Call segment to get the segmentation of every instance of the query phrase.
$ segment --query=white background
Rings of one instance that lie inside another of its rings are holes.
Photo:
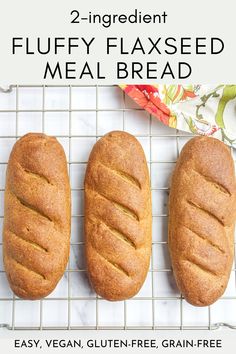
[[[132,0],[128,1],[122,0],[112,3],[108,0],[93,1],[89,0],[83,2],[74,0],[66,1],[50,0],[52,1],[11,0],[7,1],[1,0],[0,23],[1,34],[0,39],[1,58],[0,63],[0,86],[11,84],[34,84],[39,83],[50,84],[100,83],[113,84],[118,82],[114,68],[116,61],[126,61],[129,65],[131,61],[140,61],[144,63],[150,61],[158,62],[158,67],[162,68],[168,59],[176,72],[176,62],[184,60],[192,64],[193,72],[191,78],[187,82],[205,84],[220,83],[231,83],[236,82],[236,72],[235,68],[236,46],[234,26],[236,5],[234,0],[214,1],[197,0],[199,1],[179,0],[160,1],[152,0],[147,2]],[[131,56],[120,55],[115,51],[110,56],[106,56],[105,38],[109,36],[123,36],[128,47],[135,42],[137,36],[144,40],[149,36],[154,39],[160,37],[205,37],[221,37],[225,43],[225,49],[222,54],[213,56],[209,55],[199,55],[171,56],[152,54],[144,57],[139,54]],[[15,56],[11,55],[12,37],[30,37],[33,41],[40,37],[46,39],[50,37],[81,37],[90,38],[96,36],[92,54],[88,59],[82,46],[77,55],[69,56],[65,54],[55,56],[25,55],[21,51]],[[85,23],[71,24],[70,11],[77,8],[84,17],[90,10],[94,13],[121,13],[130,14],[136,8],[144,13],[161,13],[165,10],[168,15],[167,24],[117,24],[107,29],[98,24],[90,25]],[[70,82],[65,80],[48,80],[44,83],[43,76],[46,63],[49,59],[54,62],[78,61],[78,70],[87,59],[94,70],[97,62],[101,62],[103,68],[107,73],[105,82],[97,79],[92,80],[87,77],[80,80]],[[130,79],[119,81],[128,83],[150,83],[154,80]],[[168,75],[165,79],[165,83],[170,83],[171,79]]]

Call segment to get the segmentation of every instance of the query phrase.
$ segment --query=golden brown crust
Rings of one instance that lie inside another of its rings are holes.
[[[6,182],[3,239],[4,265],[11,288],[17,296],[27,299],[39,299],[46,296],[54,289],[64,272],[68,260],[70,235],[70,190],[66,159],[64,151],[56,139],[43,134],[29,133],[17,141],[12,150],[8,164]]]
[[[132,135],[124,132],[115,131],[106,135],[96,143],[90,155],[85,178],[85,229],[87,265],[91,282],[96,292],[101,296],[109,300],[122,300],[134,296],[140,289],[146,277],[149,265],[151,250],[151,196],[148,170],[144,153],[140,144]]]
[[[189,303],[198,306],[205,306],[214,303],[224,292],[228,282],[233,262],[234,228],[236,213],[236,188],[234,168],[234,163],[228,147],[217,139],[206,137],[194,137],[184,147],[177,162],[172,178],[169,205],[169,246],[174,274],[179,288]]]

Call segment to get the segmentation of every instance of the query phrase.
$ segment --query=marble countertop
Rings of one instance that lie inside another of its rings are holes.
[[[212,323],[225,322],[236,325],[236,299],[229,299],[236,296],[235,272],[232,271],[228,287],[223,297],[209,308],[196,308],[181,299],[172,274],[167,244],[167,208],[169,180],[177,155],[176,130],[166,127],[155,119],[151,119],[148,113],[137,109],[136,104],[125,96],[125,106],[128,110],[124,111],[123,93],[118,87],[100,87],[98,91],[98,107],[101,111],[96,114],[96,89],[92,87],[73,87],[71,93],[71,102],[72,112],[59,110],[69,110],[69,88],[45,88],[44,108],[48,110],[58,110],[58,112],[43,112],[42,88],[20,88],[18,94],[18,103],[15,88],[12,93],[0,94],[0,227],[2,231],[3,201],[6,163],[15,140],[15,135],[22,135],[30,131],[43,131],[48,134],[58,136],[66,152],[68,161],[73,162],[70,166],[71,187],[78,190],[72,190],[72,214],[77,216],[72,216],[71,253],[67,270],[53,293],[42,301],[26,301],[18,299],[14,301],[14,308],[12,299],[13,295],[8,285],[2,262],[2,242],[0,246],[0,324],[14,325],[18,327],[67,327],[68,323],[72,326],[100,327],[173,326],[209,326],[209,316]],[[143,147],[148,161],[152,161],[151,174],[153,207],[153,239],[152,260],[147,278],[142,288],[135,298],[122,302],[110,302],[97,298],[89,283],[85,268],[83,236],[83,182],[86,165],[79,162],[86,162],[90,151],[96,140],[96,136],[117,129],[123,129],[137,136]],[[180,132],[179,141],[180,149],[191,136]],[[71,119],[71,133],[80,137],[72,137],[69,143],[69,119]],[[16,103],[21,112],[1,112],[5,110],[16,110]],[[39,112],[29,112],[33,109]],[[89,112],[85,109],[95,109]],[[153,137],[149,137],[150,131]]]

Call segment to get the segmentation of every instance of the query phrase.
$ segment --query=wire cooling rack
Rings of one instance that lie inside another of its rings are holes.
[[[236,330],[236,273],[234,264],[226,294],[215,304],[205,308],[197,308],[188,304],[176,288],[168,256],[167,241],[167,219],[168,180],[182,146],[191,136],[178,130],[167,128],[136,105],[116,86],[19,86],[15,85],[0,93],[0,188],[2,198],[4,193],[4,177],[8,156],[15,141],[27,131],[39,131],[56,136],[66,150],[72,189],[72,222],[71,253],[69,262],[63,278],[54,292],[46,298],[38,301],[27,301],[18,298],[10,291],[2,264],[0,271],[0,326],[9,330],[52,329],[151,329],[155,330],[168,329],[200,329],[213,330],[224,326]],[[83,258],[83,209],[81,200],[83,200],[83,177],[89,152],[92,146],[105,132],[116,128],[133,133],[143,145],[150,170],[153,202],[153,228],[152,257],[147,279],[140,293],[132,299],[120,302],[112,303],[97,296],[89,285]],[[86,150],[83,156],[79,154],[81,149]],[[5,154],[4,162],[1,158],[2,150]],[[1,207],[1,224],[3,219],[3,208]],[[158,182],[158,175],[163,179]],[[82,96],[84,104],[80,104]],[[25,101],[26,97],[28,101],[28,106]]]

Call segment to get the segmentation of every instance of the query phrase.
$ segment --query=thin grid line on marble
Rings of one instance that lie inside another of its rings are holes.
[[[4,297],[0,298],[0,302],[12,301],[12,319],[11,323],[0,323],[0,327],[5,327],[9,329],[21,330],[38,329],[42,330],[47,329],[98,329],[173,329],[204,329],[209,330],[218,328],[224,326],[235,329],[236,327],[228,323],[211,323],[211,307],[208,308],[208,325],[183,325],[184,312],[183,305],[183,298],[181,294],[177,296],[154,296],[154,273],[172,272],[172,269],[168,268],[159,269],[154,267],[153,262],[153,254],[152,252],[150,273],[151,273],[152,294],[150,297],[144,296],[137,296],[132,299],[124,301],[124,318],[123,325],[111,326],[99,325],[99,304],[106,301],[98,296],[92,297],[78,296],[80,297],[71,296],[71,288],[70,275],[74,272],[86,272],[86,269],[74,269],[70,267],[70,258],[65,273],[68,277],[68,297],[56,297],[39,300],[40,305],[39,320],[39,326],[16,326],[16,303],[23,300],[17,298],[13,293],[11,297]],[[58,138],[69,138],[69,152],[68,161],[69,175],[72,165],[86,164],[86,161],[73,161],[71,158],[71,138],[79,138],[92,137],[98,139],[103,135],[98,134],[98,112],[123,112],[123,130],[126,130],[125,124],[126,120],[125,113],[132,111],[144,111],[140,108],[127,108],[125,101],[125,94],[123,93],[122,107],[114,109],[99,109],[98,100],[99,87],[111,87],[107,85],[96,86],[98,85],[76,85],[66,86],[62,85],[58,86],[50,85],[15,85],[10,88],[16,90],[16,97],[15,108],[7,110],[6,109],[0,110],[0,113],[16,113],[15,135],[0,136],[0,140],[8,138],[16,140],[21,136],[18,129],[18,121],[19,113],[29,112],[32,113],[37,112],[42,113],[42,122],[41,131],[45,133],[45,113],[50,112],[67,112],[69,119],[69,135],[54,135]],[[96,301],[96,322],[94,326],[79,326],[71,324],[71,302],[81,300]],[[44,312],[44,302],[53,301],[68,301],[68,321],[66,326],[47,326],[43,324]],[[179,325],[158,325],[155,320],[155,303],[162,300],[168,301],[175,300],[179,301],[180,311],[180,321]],[[140,326],[127,325],[127,312],[130,301],[150,301],[152,308],[152,318],[150,325]],[[71,118],[72,112],[95,112],[96,116],[96,135],[83,135],[73,134],[71,126]],[[96,108],[82,109],[72,109],[71,102],[71,89],[74,87],[94,87],[96,91]],[[69,105],[68,109],[45,109],[45,87],[65,87],[69,89]],[[175,164],[176,161],[159,161],[152,158],[152,138],[160,138],[167,137],[175,140],[177,156],[179,155],[179,138],[190,137],[186,134],[181,134],[176,130],[173,129],[173,134],[154,134],[151,129],[152,119],[150,115],[148,130],[148,134],[133,134],[138,138],[149,138],[150,142],[149,155],[148,163],[150,168],[150,177],[153,163],[165,164],[170,163]],[[42,108],[29,110],[23,109],[19,109],[19,91],[23,88],[37,88],[42,88]],[[162,219],[168,217],[167,213],[157,214],[153,213],[153,217]],[[166,245],[168,241],[153,241],[151,245]],[[236,301],[236,296],[226,296],[221,299],[225,301],[232,300]],[[152,188],[152,191],[168,191],[168,188]],[[84,214],[73,214],[71,218],[83,218]],[[71,242],[71,245],[83,245],[85,242]],[[231,271],[235,273],[235,288],[236,286],[236,267]],[[72,188],[73,191],[83,190],[83,188]],[[6,165],[6,162],[0,162],[0,165]],[[0,271],[1,274],[6,272]],[[236,253],[235,255],[235,263],[236,261]]]

